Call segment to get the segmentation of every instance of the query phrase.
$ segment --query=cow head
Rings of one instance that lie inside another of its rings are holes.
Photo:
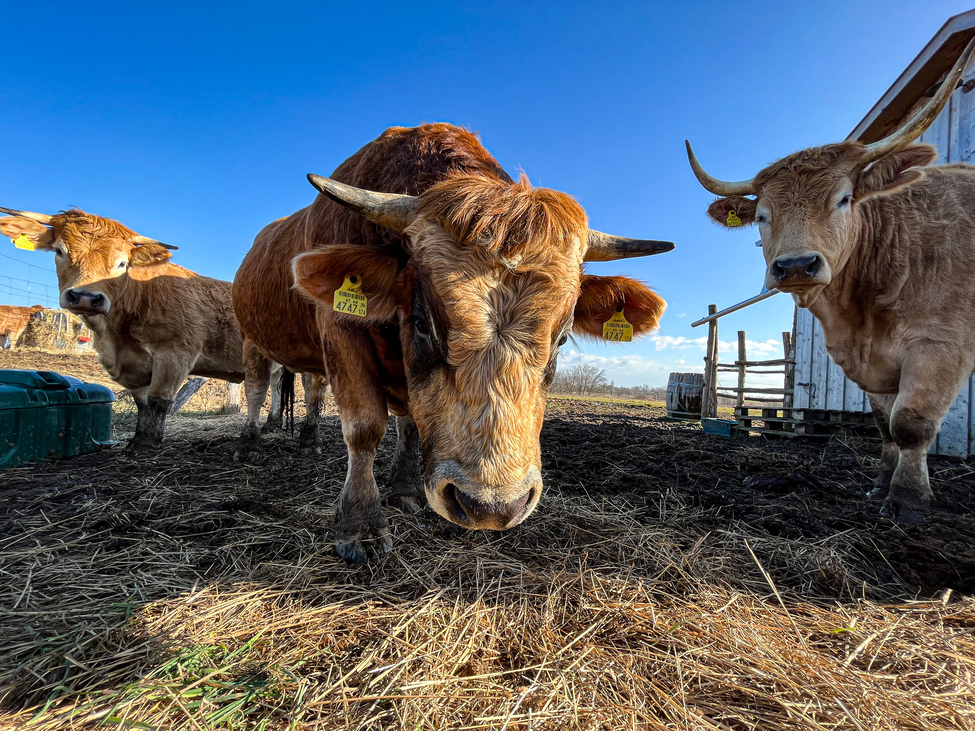
[[[171,250],[176,248],[139,235],[115,221],[74,209],[52,216],[0,207],[0,211],[10,216],[0,219],[0,232],[13,239],[26,237],[36,250],[54,251],[60,294],[60,306],[75,314],[90,316],[108,314],[112,303],[127,282],[130,267],[149,267],[168,262]]]
[[[854,141],[811,148],[793,154],[763,169],[751,180],[732,182],[718,180],[704,171],[687,142],[688,157],[694,174],[705,189],[721,197],[708,206],[708,215],[722,226],[733,227],[758,223],[767,267],[765,287],[793,293],[801,307],[809,305],[843,268],[853,252],[861,224],[859,204],[872,197],[889,194],[922,178],[921,168],[934,162],[936,150],[928,145],[910,144],[932,123],[949,100],[975,48],[975,39],[971,40],[951,73],[944,81],[934,98],[892,135],[869,145]]]
[[[666,303],[641,283],[622,277],[598,277],[582,274],[582,262],[661,253],[674,247],[669,242],[625,240],[589,230],[584,210],[565,194],[486,177],[455,174],[417,197],[366,192],[319,176],[308,176],[319,191],[370,220],[404,234],[406,251],[331,244],[294,258],[294,275],[298,287],[347,324],[358,318],[332,312],[334,292],[353,274],[367,299],[367,322],[397,322],[403,349],[411,415],[417,423],[424,459],[424,485],[430,505],[444,517],[467,528],[509,529],[521,522],[536,506],[542,490],[539,438],[547,392],[554,376],[558,351],[571,333],[600,337],[603,323],[621,310],[638,336],[654,330]]]

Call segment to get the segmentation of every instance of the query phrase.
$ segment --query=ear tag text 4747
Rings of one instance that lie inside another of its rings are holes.
[[[361,277],[355,274],[345,275],[343,285],[334,291],[333,302],[333,310],[340,313],[362,317],[367,317],[367,297],[359,291],[362,284]]]
[[[614,315],[607,321],[603,325],[603,330],[602,335],[604,340],[619,342],[632,342],[633,326],[625,318],[622,307],[617,307]]]
[[[742,221],[738,215],[735,210],[729,210],[726,222],[728,227],[738,227],[742,226]]]
[[[13,242],[16,248],[29,251],[35,250],[34,242],[25,234],[22,233],[14,239]]]

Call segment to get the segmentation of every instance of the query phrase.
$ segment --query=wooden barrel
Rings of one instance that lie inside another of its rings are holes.
[[[692,420],[699,420],[701,416],[704,375],[697,373],[670,373],[666,395],[666,409],[669,417],[674,418]]]

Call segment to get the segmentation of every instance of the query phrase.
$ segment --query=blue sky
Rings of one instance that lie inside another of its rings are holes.
[[[534,184],[563,190],[580,200],[596,229],[630,236],[673,240],[679,248],[663,256],[590,266],[591,273],[626,273],[651,283],[670,303],[657,336],[633,344],[569,344],[563,363],[589,359],[620,385],[664,384],[669,371],[700,370],[705,328],[689,328],[714,303],[725,307],[758,293],[765,272],[756,229],[728,232],[710,223],[704,212],[713,197],[699,186],[688,169],[682,141],[689,137],[705,167],[718,177],[741,179],[796,149],[843,139],[947,19],[970,8],[967,2],[862,2],[514,3],[84,3],[17,3],[4,8],[7,41],[0,48],[1,205],[49,213],[72,206],[115,218],[143,234],[181,247],[174,260],[203,274],[230,280],[259,228],[308,204],[315,195],[304,174],[326,173],[389,126],[442,120],[472,128],[509,173],[525,172]],[[55,292],[51,255],[17,251],[9,242],[0,245],[0,302],[29,304]],[[720,338],[730,348],[738,329],[746,329],[752,355],[775,355],[782,331],[791,329],[792,301],[781,295],[722,320]]]

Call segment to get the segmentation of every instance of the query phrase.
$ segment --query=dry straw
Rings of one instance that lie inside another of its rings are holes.
[[[685,505],[677,492],[663,491],[656,504],[635,506],[619,496],[562,494],[553,486],[527,523],[505,534],[464,532],[431,515],[390,514],[396,550],[368,567],[348,566],[331,553],[330,509],[344,473],[340,444],[318,459],[299,459],[290,440],[272,441],[270,458],[249,466],[226,458],[241,417],[218,420],[178,419],[163,451],[138,463],[116,452],[41,467],[12,469],[0,477],[7,499],[0,546],[0,689],[6,727],[44,730],[76,728],[175,729],[479,729],[910,730],[975,729],[975,600],[947,595],[931,601],[904,601],[905,589],[869,574],[855,535],[840,534],[819,543],[778,538],[734,520],[722,531],[702,531],[702,511]]]

